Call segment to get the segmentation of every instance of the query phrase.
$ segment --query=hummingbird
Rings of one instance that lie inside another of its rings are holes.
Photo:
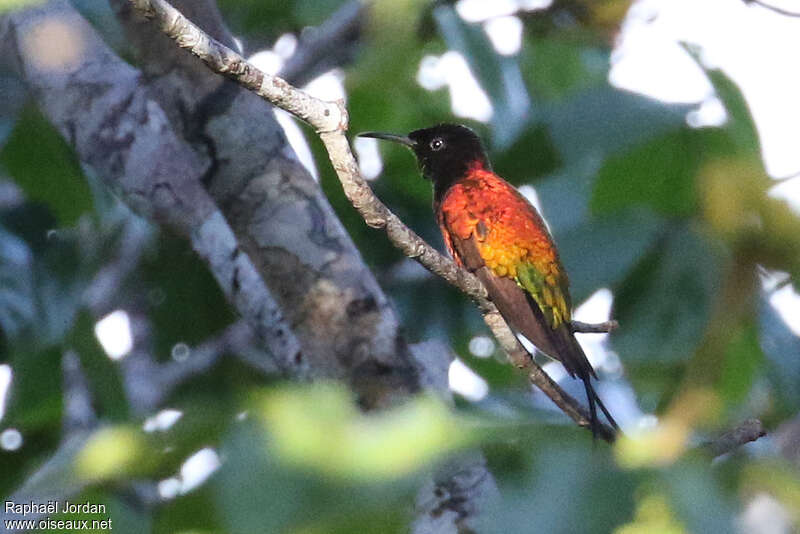
[[[561,362],[571,377],[582,380],[588,400],[592,434],[596,436],[600,425],[597,412],[598,406],[614,428],[618,426],[594,389],[591,380],[598,377],[574,335],[571,320],[572,309],[568,278],[548,229],[535,207],[514,187],[494,172],[480,138],[468,127],[456,124],[442,124],[401,135],[379,132],[363,132],[359,136],[392,141],[410,148],[416,156],[422,176],[432,182],[435,218],[443,236],[446,248],[457,264],[476,275],[486,287],[489,297],[508,324],[534,344],[545,355]]]

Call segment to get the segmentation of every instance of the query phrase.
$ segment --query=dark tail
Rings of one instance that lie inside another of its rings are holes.
[[[584,384],[588,400],[590,416],[590,427],[592,432],[593,438],[597,438],[601,424],[597,414],[597,408],[598,406],[606,418],[615,431],[619,429],[618,425],[605,406],[591,383],[591,377],[587,375],[581,377]]]
[[[549,323],[531,294],[521,288],[511,279],[494,276],[485,266],[475,272],[487,288],[490,297],[510,326],[521,333],[537,346],[538,350],[562,363],[570,376],[580,378],[585,386],[590,412],[590,427],[595,438],[600,434],[601,424],[597,415],[598,406],[614,429],[618,431],[618,425],[597,394],[590,381],[597,376],[569,325],[565,323],[554,329],[549,327]],[[462,242],[462,247],[473,242]],[[472,255],[480,258],[476,250]]]
[[[601,427],[597,412],[598,406],[615,431],[619,429],[618,425],[596,392],[591,382],[591,378],[597,378],[596,374],[584,352],[573,333],[565,324],[552,332],[552,342],[558,349],[557,356],[571,376],[582,380],[586,391],[590,417],[590,427],[594,438],[598,437]]]

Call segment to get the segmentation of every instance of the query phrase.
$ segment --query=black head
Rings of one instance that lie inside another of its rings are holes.
[[[417,157],[423,176],[433,181],[437,189],[445,188],[467,174],[468,169],[477,163],[489,170],[489,160],[479,138],[469,127],[455,124],[441,124],[433,127],[416,130],[405,136],[375,132],[366,132],[358,135],[362,137],[370,137],[398,142],[411,148]]]

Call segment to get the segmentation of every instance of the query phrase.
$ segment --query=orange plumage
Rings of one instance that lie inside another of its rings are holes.
[[[532,268],[541,275],[541,282],[532,295],[548,318],[551,327],[555,328],[571,319],[570,302],[568,291],[568,280],[551,237],[537,211],[519,192],[504,180],[492,172],[487,170],[479,162],[472,165],[465,176],[450,187],[440,202],[437,218],[448,250],[460,266],[465,266],[453,245],[454,236],[464,241],[476,236],[478,250],[486,265],[496,276],[517,280],[520,268]]]

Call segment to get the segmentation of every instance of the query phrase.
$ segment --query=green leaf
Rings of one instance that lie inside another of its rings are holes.
[[[188,533],[224,532],[220,519],[215,499],[216,494],[208,483],[186,494],[164,502],[157,509],[154,521],[155,525],[153,532],[162,533]]]
[[[384,480],[410,474],[445,454],[465,445],[470,439],[464,428],[441,401],[432,397],[415,398],[387,411],[372,415],[360,414],[348,391],[332,384],[318,384],[307,388],[284,388],[266,394],[257,405],[258,413],[273,439],[274,450],[288,464],[318,469],[327,474],[357,480]]]
[[[525,129],[521,135],[511,146],[501,151],[492,151],[490,157],[495,171],[513,184],[525,184],[544,177],[556,171],[563,172],[562,164],[556,150],[553,146],[546,128],[541,125],[536,125]]]
[[[24,191],[27,198],[44,203],[52,210],[61,225],[65,226],[72,225],[82,214],[92,211],[92,198],[75,153],[59,134],[37,109],[28,105],[22,113],[10,138],[0,152],[0,162],[8,171],[14,180]]]
[[[728,115],[728,120],[724,128],[728,133],[738,153],[760,157],[760,144],[757,130],[749,108],[738,86],[720,70],[714,69],[704,69],[723,104]]]
[[[720,385],[720,390],[723,398],[728,405],[733,407],[745,400],[752,387],[753,383],[759,372],[764,357],[760,347],[757,330],[754,324],[747,324],[735,332],[730,333],[730,337],[725,355]]]
[[[738,86],[722,70],[714,68],[708,68],[703,62],[698,51],[689,45],[683,44],[686,50],[708,77],[722,103],[728,115],[728,120],[723,127],[738,154],[753,156],[760,159],[760,144],[757,130],[748,105]]]
[[[156,354],[163,359],[168,359],[175,344],[181,342],[191,345],[199,344],[223,329],[233,321],[234,315],[219,287],[206,266],[189,248],[185,241],[167,233],[161,233],[152,253],[144,256],[140,272],[143,279],[139,284],[147,299],[148,310],[151,321],[160,327],[153,332]]]
[[[646,210],[627,210],[617,214],[591,219],[556,236],[559,252],[569,276],[573,301],[580,302],[602,287],[615,287],[620,283],[653,247],[666,226],[663,219]]]
[[[295,0],[292,11],[295,19],[304,26],[318,26],[324,22],[343,4],[348,0]]]
[[[11,363],[14,372],[10,393],[7,420],[8,425],[19,427],[23,431],[40,430],[60,423],[62,411],[62,389],[61,350],[58,346],[43,350],[19,350],[13,352]]]
[[[571,163],[546,178],[537,184],[536,190],[539,198],[543,213],[553,234],[557,236],[568,230],[586,222],[591,215],[589,211],[589,202],[596,174],[602,165],[602,158],[598,156],[587,156],[585,158]]]
[[[684,105],[666,104],[650,98],[614,88],[608,85],[602,85],[579,93],[565,101],[547,106],[543,109],[544,121],[548,126],[554,143],[567,163],[579,161],[588,156],[604,158],[623,149],[684,126],[686,114],[692,107]]]
[[[557,32],[557,34],[528,39],[525,43],[521,55],[523,62],[523,73],[534,97],[546,101],[554,102],[563,100],[579,91],[602,85],[607,84],[609,61],[609,54],[607,50],[591,47],[581,38],[570,33]]]
[[[644,492],[640,490],[637,499],[637,504],[635,516],[632,522],[615,530],[615,534],[649,534],[653,533],[664,534],[687,534],[686,530],[681,523],[676,519],[667,499],[660,491]]]
[[[401,532],[411,519],[410,514],[416,485],[400,480],[379,484],[357,484],[352,481],[320,477],[303,470],[291,469],[272,453],[263,433],[255,427],[244,424],[236,427],[219,452],[227,461],[211,482],[220,516],[226,527],[225,531],[234,534],[260,532],[286,532],[305,526],[308,532]]]
[[[87,439],[81,450],[76,454],[74,463],[75,475],[78,479],[96,483],[125,480],[127,478],[144,476],[159,460],[159,456],[154,454],[145,435],[138,425],[128,424],[102,427],[94,431]]]
[[[264,454],[265,446],[264,437],[252,426],[238,426],[220,450],[226,460],[225,466],[214,478],[212,483],[219,512],[227,532],[234,534],[249,534],[255,532],[282,532],[299,517],[308,516],[304,510],[306,506],[313,506],[311,485],[304,478],[283,468],[275,458]]]
[[[540,532],[551,534],[585,532],[610,532],[632,515],[635,474],[616,469],[606,452],[592,451],[590,445],[573,434],[571,441],[569,436],[558,436],[566,440],[540,438],[544,442],[534,443],[531,473],[499,481],[501,498],[495,499],[487,510],[478,519],[481,533]]]
[[[220,0],[219,7],[225,17],[226,22],[237,35],[244,33],[249,37],[254,33],[260,41],[273,41],[282,33],[295,27],[292,10],[287,7],[287,2],[264,2],[260,0]],[[254,50],[248,50],[251,54]]]
[[[690,215],[696,207],[695,175],[701,160],[697,135],[686,127],[677,131],[653,139],[630,151],[614,156],[607,161],[598,175],[591,202],[592,212],[599,214],[612,212],[629,207],[645,206],[665,215]]]
[[[465,58],[472,72],[491,100],[493,108],[493,114],[491,119],[493,144],[501,150],[510,146],[522,133],[532,114],[532,106],[521,73],[518,58],[514,56],[503,56],[497,53],[487,35],[479,25],[469,24],[459,17],[454,8],[450,6],[440,5],[434,9],[434,17],[440,32],[450,48],[461,53]]]
[[[624,326],[611,336],[612,343],[626,361],[640,363],[672,363],[685,361],[692,355],[708,322],[712,305],[719,291],[723,273],[723,252],[717,243],[686,226],[678,226],[673,228],[655,252],[643,261],[628,278],[616,294],[614,315]]]
[[[43,2],[43,0],[0,0],[0,14],[4,13],[2,12],[34,6]]]

